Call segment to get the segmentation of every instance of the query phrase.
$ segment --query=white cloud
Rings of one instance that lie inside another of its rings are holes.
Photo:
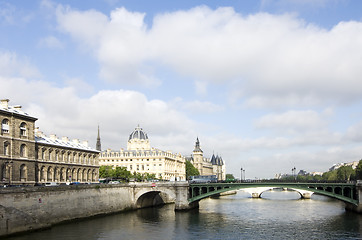
[[[0,23],[8,25],[9,24],[11,25],[15,23],[15,12],[16,8],[12,5],[8,3],[4,2],[0,2]]]
[[[362,121],[360,121],[360,122],[354,125],[349,127],[345,135],[345,140],[358,142],[362,142]]]
[[[126,147],[128,136],[139,123],[147,132],[152,133],[151,142],[152,145],[159,148],[163,146],[173,147],[178,146],[183,146],[188,139],[183,136],[192,135],[194,122],[175,109],[165,102],[160,100],[148,100],[144,94],[135,91],[119,90],[102,90],[88,98],[80,98],[77,90],[73,87],[60,88],[43,81],[37,81],[27,80],[23,78],[0,77],[0,96],[11,99],[10,105],[23,105],[23,110],[38,118],[37,125],[47,134],[56,134],[59,136],[67,136],[71,138],[78,138],[84,140],[89,140],[91,144],[95,144],[97,129],[97,125],[100,124],[102,139],[102,143],[105,148],[119,149],[121,147]],[[167,142],[162,138],[167,135],[182,142]],[[159,140],[152,142],[152,138]]]
[[[281,114],[269,114],[262,117],[256,121],[255,126],[258,128],[265,128],[272,129],[280,131],[286,131],[290,133],[296,133],[304,132],[302,133],[323,129],[327,129],[328,123],[320,114],[316,112],[311,110],[301,111],[292,110]]]
[[[79,11],[68,8],[59,8],[57,16],[60,29],[74,37],[83,47],[87,45],[101,64],[101,76],[110,81],[159,84],[152,70],[158,64],[169,66],[182,75],[190,76],[197,80],[196,87],[197,91],[205,92],[204,84],[199,82],[210,82],[218,84],[228,84],[239,81],[240,87],[254,105],[266,106],[270,103],[279,104],[293,95],[293,105],[331,101],[339,103],[360,99],[362,86],[359,77],[362,73],[362,22],[341,22],[330,30],[307,24],[293,15],[274,15],[263,13],[245,16],[238,14],[231,8],[220,8],[213,10],[205,6],[183,11],[171,12],[157,15],[154,19],[152,27],[148,28],[144,22],[145,13],[131,12],[121,8],[112,11],[109,17],[95,10]]]
[[[37,44],[41,47],[52,48],[56,49],[60,49],[64,48],[64,46],[62,42],[57,38],[53,36],[47,36],[47,37],[40,39],[39,44]]]
[[[193,100],[195,101],[185,101],[181,98],[177,98],[170,102],[170,104],[176,109],[181,109],[185,111],[189,112],[193,114],[203,114],[219,112],[225,109],[224,108],[224,107],[220,105],[211,102],[205,101]]]
[[[37,68],[31,64],[30,64],[28,60],[23,58],[19,58],[15,53],[11,52],[0,52],[0,76],[4,76],[29,77],[37,77],[41,76]]]

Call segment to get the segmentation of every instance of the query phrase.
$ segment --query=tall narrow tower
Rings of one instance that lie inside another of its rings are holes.
[[[101,151],[101,144],[100,135],[99,124],[98,126],[98,133],[96,146],[96,150]]]
[[[203,175],[203,152],[200,147],[200,143],[198,137],[197,138],[195,145],[195,149],[193,151],[194,165],[199,171],[200,175]]]

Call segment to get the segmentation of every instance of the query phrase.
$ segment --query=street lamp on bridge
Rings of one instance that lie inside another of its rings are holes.
[[[296,179],[296,169],[294,166],[292,169],[292,174],[294,178],[295,181]]]
[[[243,177],[242,172],[243,174],[243,168],[241,166],[241,170],[240,168],[241,172],[240,179],[241,182],[243,180],[242,175]]]

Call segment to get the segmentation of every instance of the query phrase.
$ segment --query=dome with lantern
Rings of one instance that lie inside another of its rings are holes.
[[[151,149],[148,137],[146,132],[138,125],[132,133],[130,134],[127,145],[127,150],[149,150]]]

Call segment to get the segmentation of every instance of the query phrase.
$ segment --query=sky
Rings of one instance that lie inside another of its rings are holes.
[[[87,141],[95,148],[98,125],[101,133],[102,149],[126,150],[129,135],[139,124],[148,135],[152,147],[190,156],[198,136],[205,158],[214,154],[222,157],[226,164],[226,172],[240,178],[240,169],[244,168],[246,179],[273,178],[277,173],[292,174],[292,168],[309,172],[326,172],[333,164],[361,160],[362,154],[362,1],[342,0],[210,0],[206,1],[116,0],[68,0],[56,1],[0,0],[0,99],[10,99],[9,105],[21,105],[24,111],[38,118],[36,126],[47,135],[54,134]]]

